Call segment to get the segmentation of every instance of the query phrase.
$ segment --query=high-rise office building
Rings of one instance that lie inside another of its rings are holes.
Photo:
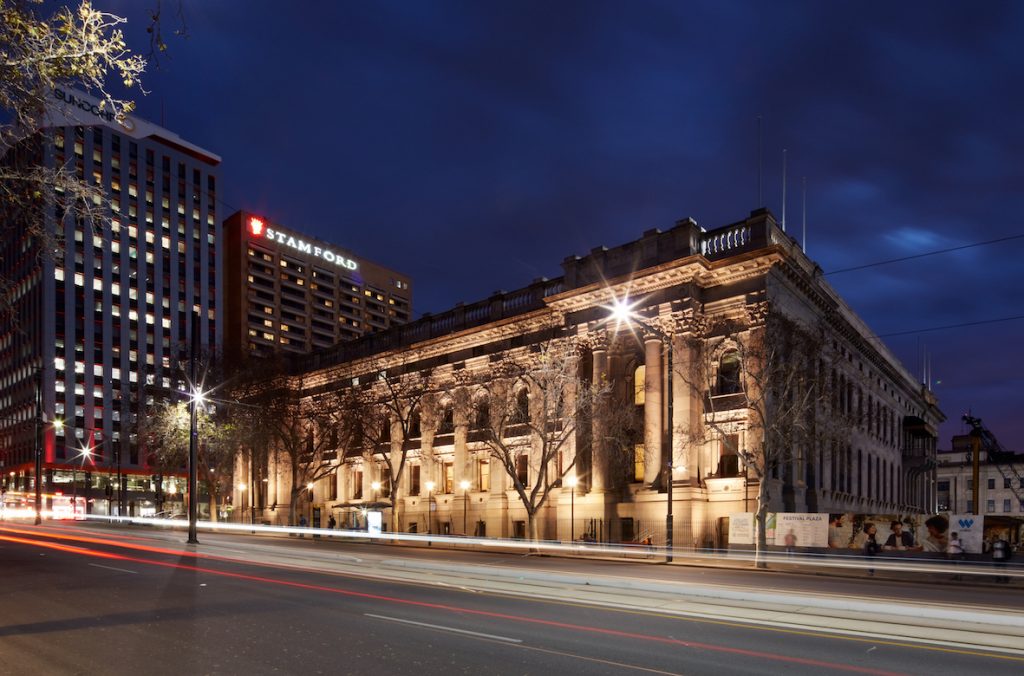
[[[411,316],[412,290],[408,276],[378,265],[332,244],[299,233],[257,214],[239,211],[224,222],[224,349],[226,358],[233,360],[249,355],[266,356],[274,352],[307,353],[378,330],[408,322]]]
[[[218,260],[220,228],[216,206],[219,157],[150,122],[129,115],[121,124],[89,97],[77,92],[55,90],[51,122],[36,133],[25,152],[12,150],[4,160],[7,164],[63,166],[107,194],[106,215],[91,224],[60,213],[61,194],[56,195],[57,208],[43,214],[46,229],[57,237],[56,252],[43,252],[39,241],[8,227],[0,251],[3,274],[17,286],[13,321],[0,332],[0,457],[8,490],[31,490],[38,462],[43,471],[43,488],[50,494],[69,492],[75,475],[80,496],[83,490],[94,498],[89,511],[119,511],[102,491],[109,485],[124,514],[148,511],[159,497],[145,450],[138,437],[136,423],[154,389],[183,390],[172,364],[187,353],[194,317],[198,317],[202,348],[217,348],[221,342],[219,289],[222,273]]]

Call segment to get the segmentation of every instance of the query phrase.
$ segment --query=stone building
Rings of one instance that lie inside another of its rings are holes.
[[[929,512],[933,507],[936,428],[943,418],[933,394],[913,378],[826,282],[819,269],[763,208],[740,222],[707,231],[688,218],[667,231],[651,230],[634,242],[564,259],[562,277],[532,284],[298,359],[287,382],[305,402],[333,393],[373,392],[387,383],[415,377],[425,384],[423,396],[395,417],[376,445],[325,429],[340,441],[321,458],[331,472],[313,483],[313,506],[335,515],[343,526],[363,525],[361,507],[389,502],[386,460],[408,459],[398,480],[394,526],[403,531],[467,533],[497,537],[524,537],[530,520],[519,486],[532,496],[539,480],[548,496],[534,517],[539,537],[567,539],[587,535],[599,541],[665,541],[669,480],[676,546],[707,546],[721,541],[730,513],[754,511],[761,483],[773,512]],[[499,431],[502,441],[522,435],[519,456],[504,459],[495,449],[494,408],[481,416],[481,396],[505,376],[505,363],[538,364],[538,355],[552,349],[571,358],[576,379],[565,397],[559,394],[555,418],[540,425],[522,424],[543,414],[545,393],[520,378],[512,387],[521,416]],[[813,354],[804,350],[793,396],[764,397],[778,390],[776,383],[756,382],[755,362],[769,363],[771,318],[778,317],[816,341]],[[271,454],[266,491],[256,506],[267,521],[286,522],[292,478],[282,453]],[[584,392],[597,391],[616,405],[588,409],[584,420],[568,418]],[[774,401],[805,400],[805,407],[789,424]],[[637,321],[609,322],[610,308],[627,301]],[[553,454],[540,458],[549,435],[555,435],[569,429]]]

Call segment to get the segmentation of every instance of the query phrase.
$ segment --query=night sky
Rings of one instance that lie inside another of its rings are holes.
[[[762,2],[355,2],[185,2],[188,39],[169,38],[170,52],[144,81],[151,94],[139,101],[139,114],[222,156],[221,216],[243,207],[412,276],[416,316],[526,285],[539,276],[558,277],[563,257],[628,241],[690,215],[708,230],[743,218],[758,205],[758,121],[763,116],[763,203],[782,215],[782,150],[788,149],[787,226],[800,231],[801,178],[807,179],[808,253],[827,271],[1024,233],[1024,191],[1024,3]],[[1024,315],[1023,238],[829,277],[832,284],[879,335]],[[933,386],[949,421],[941,429],[940,448],[948,448],[967,410],[982,418],[1007,448],[1024,450],[1023,319],[884,338],[912,373],[920,374],[920,350],[932,353]],[[146,51],[144,1],[96,0],[97,6],[129,16],[128,41]],[[163,0],[170,30],[174,4]]]

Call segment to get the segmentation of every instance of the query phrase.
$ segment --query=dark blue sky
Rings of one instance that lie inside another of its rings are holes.
[[[808,252],[826,271],[1024,232],[1024,48],[1024,4],[1007,2],[523,2],[186,2],[189,39],[170,39],[170,55],[147,78],[140,114],[165,126],[222,155],[222,215],[243,207],[413,276],[417,315],[526,285],[537,276],[558,276],[563,257],[619,244],[688,215],[709,229],[743,218],[757,205],[757,115],[764,116],[764,204],[781,216],[782,148],[788,148],[788,225],[799,227],[801,177],[807,176]],[[878,334],[1024,314],[1023,239],[834,276],[829,280]],[[939,447],[947,447],[968,408],[983,419],[1007,447],[1024,450],[1024,373],[1018,348],[1024,341],[1024,320],[886,338],[911,371],[919,373],[919,342],[932,353],[934,388],[950,421],[942,429]],[[144,3],[96,0],[100,6],[132,17],[126,33],[134,46],[146,47]]]

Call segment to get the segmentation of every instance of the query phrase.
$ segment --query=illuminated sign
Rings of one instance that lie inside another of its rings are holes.
[[[358,266],[357,262],[332,251],[310,243],[281,231],[267,226],[262,219],[255,217],[249,217],[249,228],[252,235],[276,242],[300,252],[312,255],[325,261],[354,271]]]
[[[60,100],[72,107],[76,107],[108,122],[113,122],[117,121],[114,113],[108,110],[104,110],[101,106],[86,99],[64,91],[63,89],[55,88],[53,91],[55,98]],[[117,122],[130,131],[134,129],[134,125],[129,118],[125,118]]]

